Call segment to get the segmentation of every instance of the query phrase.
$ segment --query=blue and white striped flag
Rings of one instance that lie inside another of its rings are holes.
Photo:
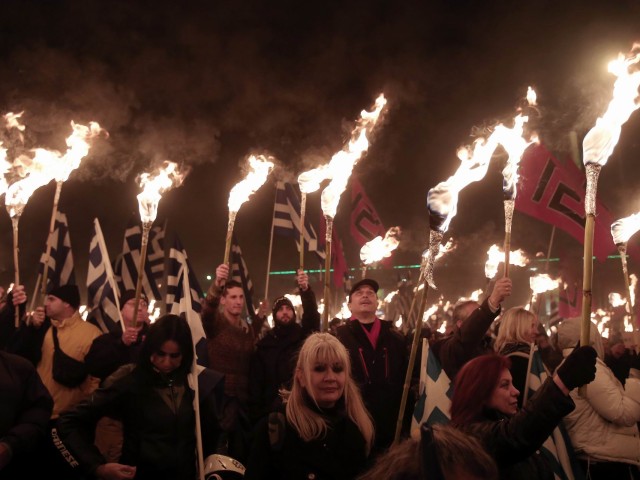
[[[441,367],[438,360],[432,352],[426,339],[423,339],[420,374],[419,397],[416,403],[412,417],[411,436],[416,439],[420,439],[420,426],[424,423],[431,425],[439,423],[448,423],[450,420],[451,397],[453,392],[453,386],[448,376]]]
[[[231,273],[231,278],[236,281],[242,284],[244,293],[246,306],[249,313],[251,315],[255,312],[254,308],[253,299],[254,291],[252,282],[249,273],[247,265],[242,255],[242,252],[234,233],[232,239],[232,244],[230,253]]]
[[[167,283],[166,311],[170,314],[184,315],[190,327],[198,364],[206,367],[208,363],[206,344],[206,338],[200,315],[202,308],[201,300],[203,295],[195,274],[190,265],[186,251],[176,236],[173,246],[169,252]]]
[[[279,181],[277,185],[273,222],[274,232],[286,236],[294,236],[298,250],[300,249],[299,243],[300,235],[299,227],[300,225],[300,201],[297,193],[292,184]],[[315,230],[309,220],[309,216],[305,214],[304,235],[304,242],[308,251],[313,252],[317,255],[320,261],[324,261],[325,257],[325,253],[324,246],[318,245],[318,238]]]
[[[121,261],[117,262],[115,273],[120,291],[135,290],[137,285],[142,243],[142,229],[140,223],[133,218],[125,232]],[[158,282],[162,277],[164,265],[164,230],[160,225],[150,229],[147,250],[147,257],[144,267],[145,272],[142,278],[142,290],[149,299],[161,300]]]
[[[99,327],[104,333],[111,332],[123,332],[123,325],[119,303],[119,290],[112,270],[108,252],[98,219],[95,217],[93,234],[90,245],[88,270],[87,275],[88,306],[90,310],[89,321]]]
[[[50,253],[47,263],[47,284],[45,292],[62,285],[75,284],[74,262],[72,252],[67,218],[64,213],[57,211],[55,217],[54,230],[50,234],[47,241]],[[44,272],[46,257],[46,252],[42,254],[39,265],[38,273],[42,276]]]

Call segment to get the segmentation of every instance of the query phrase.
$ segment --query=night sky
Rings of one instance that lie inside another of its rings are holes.
[[[99,217],[112,258],[120,252],[125,224],[138,209],[136,176],[168,159],[192,167],[183,185],[164,194],[156,222],[168,221],[169,234],[178,233],[201,280],[222,261],[227,222],[227,193],[243,176],[241,168],[250,153],[272,154],[279,164],[270,180],[240,209],[235,228],[258,292],[264,291],[275,178],[293,179],[301,172],[326,161],[342,147],[361,110],[370,108],[380,92],[388,98],[388,109],[368,151],[354,170],[387,228],[398,224],[405,234],[393,261],[398,265],[417,264],[428,239],[427,190],[454,173],[459,164],[455,151],[499,122],[511,119],[530,85],[538,92],[539,115],[533,123],[544,144],[563,159],[568,155],[568,132],[575,131],[580,141],[607,107],[614,77],[605,70],[608,62],[640,40],[640,3],[636,1],[375,1],[93,1],[4,0],[0,5],[0,113],[23,111],[29,145],[62,149],[71,124],[96,121],[110,134],[95,141],[88,157],[63,186],[59,208],[69,217],[78,281],[84,286],[92,219]],[[464,190],[448,232],[460,245],[435,275],[444,295],[460,296],[484,286],[485,251],[503,240],[501,173],[505,156],[497,154],[486,178]],[[623,128],[621,141],[601,173],[598,194],[618,219],[640,210],[640,111]],[[45,244],[55,187],[52,183],[33,194],[20,221],[20,271],[31,292],[35,278],[35,266]],[[512,246],[530,253],[546,252],[552,227],[515,213]],[[8,215],[0,213],[0,285],[13,280],[12,233]],[[349,190],[345,191],[335,220],[350,266],[357,267],[359,248],[349,235]],[[294,269],[298,258],[292,238],[275,237],[272,270]],[[618,263],[596,266],[596,280],[612,275],[607,288],[623,288]],[[558,231],[553,253],[582,250],[578,242]],[[394,286],[398,272],[373,274],[389,289]],[[319,218],[319,192],[309,196],[309,214]],[[291,282],[274,283],[270,297],[292,287]],[[527,281],[516,273],[513,280],[522,283],[522,303],[526,302]]]

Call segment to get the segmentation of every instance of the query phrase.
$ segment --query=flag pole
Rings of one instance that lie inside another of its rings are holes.
[[[276,206],[277,194],[278,189],[276,184],[276,194],[274,198],[274,204],[272,218],[271,230],[269,246],[268,259],[266,271],[265,290],[264,299],[268,300],[269,285],[270,279],[270,272],[272,255],[272,251],[274,235],[274,226]]]
[[[104,252],[106,256],[103,260],[107,277],[107,281],[108,281],[114,294],[114,299],[118,314],[118,318],[123,332],[127,329],[122,316],[120,303],[120,293],[115,278],[106,246],[100,224],[98,219],[94,217],[94,225],[100,249]],[[136,311],[135,317],[137,322],[137,308]]]
[[[55,227],[55,221],[57,214],[60,195],[63,182],[58,180],[56,184],[56,189],[54,197],[53,206],[50,222],[49,233],[47,238],[43,273],[41,287],[41,293],[43,296],[46,294],[47,286],[48,266],[51,249],[51,242]]]

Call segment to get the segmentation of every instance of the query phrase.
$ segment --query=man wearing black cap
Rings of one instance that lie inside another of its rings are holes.
[[[354,284],[350,290],[348,306],[352,314],[351,319],[337,329],[337,337],[349,351],[353,376],[359,384],[363,399],[374,421],[376,434],[373,454],[377,454],[391,445],[394,438],[396,421],[398,416],[408,361],[407,345],[405,339],[395,328],[391,322],[381,320],[376,315],[378,303],[377,292],[379,287],[377,281],[370,279],[362,279]]]
[[[249,407],[252,420],[257,421],[262,417],[277,408],[280,402],[279,389],[284,388],[290,388],[297,357],[297,352],[308,335],[320,329],[320,316],[315,295],[309,284],[307,274],[302,270],[298,270],[296,278],[301,299],[303,311],[301,323],[297,323],[294,305],[286,296],[281,296],[274,301],[272,311],[274,326],[258,343],[251,362],[249,387],[250,391]]]
[[[99,380],[89,375],[83,367],[82,372],[83,377],[78,385],[72,386],[65,385],[54,379],[54,335],[57,339],[58,349],[82,365],[94,339],[101,335],[101,331],[95,326],[83,320],[78,311],[80,304],[80,294],[77,285],[64,285],[52,288],[45,298],[44,313],[41,306],[31,319],[30,325],[26,327],[34,338],[40,339],[39,358],[33,358],[37,366],[37,371],[53,399],[54,404],[49,427],[49,434],[38,455],[39,476],[72,479],[76,477],[72,468],[75,460],[62,451],[58,440],[56,425],[60,413],[73,407],[90,396],[98,386]]]
[[[135,290],[126,290],[121,296],[119,302],[121,309],[122,322],[125,327],[123,332],[122,325],[118,323],[118,328],[113,332],[106,333],[95,339],[91,348],[85,359],[92,375],[104,380],[108,376],[117,370],[120,366],[137,361],[141,343],[150,325],[148,309],[148,301],[143,292],[139,300],[137,320],[134,315],[135,301]]]

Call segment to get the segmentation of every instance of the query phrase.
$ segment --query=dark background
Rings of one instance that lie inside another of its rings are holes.
[[[182,186],[163,194],[156,222],[168,221],[169,231],[178,233],[203,284],[223,258],[229,190],[242,178],[241,166],[249,153],[269,153],[279,160],[275,175],[240,209],[235,228],[259,295],[264,291],[275,178],[295,178],[302,171],[328,160],[344,143],[361,109],[369,109],[382,91],[390,103],[369,151],[354,169],[387,228],[398,224],[406,233],[393,261],[397,265],[417,264],[428,239],[427,191],[458,169],[456,150],[497,123],[510,120],[530,84],[537,91],[541,114],[534,124],[543,142],[563,159],[568,153],[568,132],[575,131],[580,141],[607,107],[614,77],[605,70],[608,62],[640,40],[640,3],[636,1],[373,1],[169,1],[165,0],[59,1],[5,0],[0,3],[0,111],[23,111],[30,145],[62,149],[72,122],[98,121],[110,134],[94,143],[89,155],[63,186],[59,208],[68,215],[79,284],[84,285],[92,220],[99,217],[112,258],[120,252],[125,224],[138,209],[136,176],[167,159],[193,167]],[[436,280],[444,296],[456,297],[485,286],[484,263],[489,245],[503,242],[501,172],[505,156],[497,155],[486,178],[463,191],[449,233],[460,245],[436,271]],[[598,193],[617,219],[639,211],[640,113],[635,113],[623,128],[621,140],[601,174]],[[38,258],[44,247],[55,187],[52,183],[33,194],[20,221],[20,260],[22,277],[31,292]],[[546,253],[552,227],[516,213],[511,247]],[[9,216],[0,212],[0,285],[13,280],[12,233]],[[357,267],[359,248],[349,235],[349,190],[345,191],[335,220],[350,267]],[[601,295],[624,288],[618,259],[595,265],[594,289]],[[275,237],[272,270],[294,269],[298,256],[292,239]],[[551,256],[582,252],[580,244],[558,230]],[[522,304],[528,300],[528,273],[513,269],[519,292],[511,301]],[[372,272],[390,290],[402,269]],[[291,278],[278,276],[270,286],[270,297],[292,287]],[[319,217],[319,192],[309,197],[309,215]]]

